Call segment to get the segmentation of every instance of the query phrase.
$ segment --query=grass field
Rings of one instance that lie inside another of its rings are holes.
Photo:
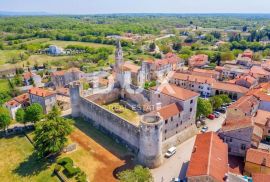
[[[77,143],[77,149],[72,152],[64,154],[61,157],[67,156],[73,159],[75,165],[81,168],[87,175],[89,180],[97,182],[109,181],[111,182],[116,181],[114,174],[116,170],[120,167],[126,167],[130,165],[130,161],[127,161],[126,158],[129,154],[126,148],[121,145],[117,144],[114,140],[96,129],[87,122],[82,119],[76,119],[74,125],[75,125],[75,129],[69,137],[69,141],[73,143]]]
[[[14,57],[17,57],[20,52],[25,52],[22,50],[0,50],[0,65],[7,63],[8,61]]]
[[[33,147],[29,141],[27,140],[25,136],[15,136],[11,138],[1,138],[0,141],[0,181],[3,182],[57,182],[59,181],[57,177],[53,175],[53,166],[41,161],[35,160],[37,159],[33,152]]]
[[[115,102],[110,104],[104,105],[102,106],[109,110],[115,114],[132,123],[138,125],[140,121],[140,119],[139,115],[135,112],[121,105],[117,102]],[[119,110],[121,112],[116,112]]]
[[[0,92],[10,91],[8,90],[10,90],[8,80],[6,79],[0,79]]]

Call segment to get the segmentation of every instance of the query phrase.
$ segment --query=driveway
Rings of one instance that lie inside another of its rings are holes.
[[[168,159],[164,158],[164,163],[159,168],[153,169],[151,171],[155,182],[170,182],[170,180],[174,177],[180,177],[180,179],[184,179],[185,177],[188,166],[192,152],[196,137],[196,135],[178,146],[177,147],[177,151],[175,155]],[[212,131],[216,132],[217,131],[221,128],[222,124],[225,120],[226,114],[221,114],[220,117],[213,120],[206,119],[206,124],[209,128],[208,131]]]

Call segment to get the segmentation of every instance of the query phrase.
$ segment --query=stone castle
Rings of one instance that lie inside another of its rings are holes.
[[[119,143],[124,145],[135,153],[139,162],[143,165],[152,168],[160,166],[163,161],[163,153],[172,146],[178,145],[196,134],[197,130],[195,125],[196,107],[199,94],[170,84],[165,85],[161,89],[156,86],[146,90],[132,84],[132,76],[131,71],[123,66],[124,62],[123,53],[120,42],[118,42],[115,54],[116,63],[113,70],[114,79],[115,81],[110,91],[99,92],[94,94],[83,90],[83,85],[79,82],[72,82],[70,85],[70,92],[72,111],[72,117],[83,117],[100,130],[112,137]],[[123,118],[116,113],[103,106],[118,101],[131,110],[135,108],[139,118],[139,122],[132,122]]]

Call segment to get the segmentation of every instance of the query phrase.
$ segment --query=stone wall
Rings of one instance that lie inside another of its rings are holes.
[[[86,97],[90,100],[98,104],[106,104],[110,103],[119,99],[120,95],[120,90],[116,88],[113,89],[113,90],[108,93],[99,93]]]
[[[117,141],[125,145],[129,148],[136,152],[138,151],[139,145],[139,129],[137,126],[133,125],[127,121],[102,107],[91,101],[84,98],[80,98],[80,112],[83,117],[84,117],[95,126],[106,132],[108,134],[115,138]]]
[[[179,145],[180,144],[192,137],[196,135],[198,131],[195,125],[195,124],[192,125],[183,130],[179,133],[175,135],[164,141],[163,140],[162,149],[163,153],[165,153],[170,147]]]

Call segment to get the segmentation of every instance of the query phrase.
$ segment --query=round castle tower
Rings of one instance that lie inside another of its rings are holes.
[[[147,115],[142,118],[140,126],[140,131],[139,148],[139,152],[138,156],[139,162],[140,162],[144,165],[150,168],[155,168],[161,165],[163,161],[162,150],[162,131],[163,121],[160,116],[156,115]]]
[[[69,86],[70,97],[71,101],[71,105],[72,113],[71,112],[72,117],[79,117],[80,115],[80,97],[82,94],[82,84],[79,83],[81,82],[75,82],[77,81],[70,83]]]

